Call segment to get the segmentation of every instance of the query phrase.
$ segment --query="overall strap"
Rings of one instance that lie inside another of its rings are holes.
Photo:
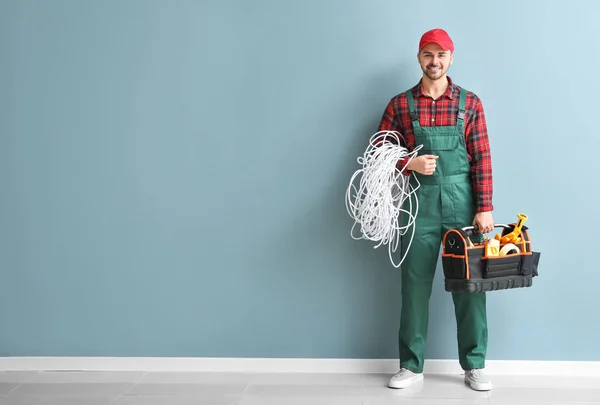
[[[466,112],[466,90],[463,88],[461,88],[460,93],[459,105],[458,109],[457,118],[457,127],[459,127],[461,133],[463,132],[464,124],[464,120]]]
[[[419,120],[418,115],[416,111],[415,105],[412,93],[410,89],[405,92],[408,104],[411,120],[413,124],[418,126],[419,124]]]

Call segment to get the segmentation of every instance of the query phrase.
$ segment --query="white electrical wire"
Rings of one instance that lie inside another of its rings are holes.
[[[414,237],[414,225],[407,248],[399,263],[395,264],[393,256],[401,240],[401,236],[405,235],[415,220],[418,212],[418,200],[415,192],[420,186],[417,178],[417,187],[410,185],[409,176],[403,174],[403,170],[410,161],[416,157],[421,144],[410,153],[401,143],[402,135],[395,131],[379,131],[372,136],[363,156],[356,160],[363,166],[353,174],[346,194],[346,207],[350,216],[356,221],[351,230],[351,237],[356,240],[364,239],[379,242],[374,248],[377,248],[383,244],[388,244],[390,260],[395,267],[400,267],[405,258]],[[398,161],[408,157],[406,164],[400,172],[397,168]],[[407,213],[409,219],[406,224],[400,225],[401,213]],[[356,226],[360,225],[361,237],[355,237],[354,233]],[[360,175],[360,180],[358,188],[354,184]],[[414,194],[415,206],[413,211],[412,194]],[[403,207],[408,199],[408,208]]]

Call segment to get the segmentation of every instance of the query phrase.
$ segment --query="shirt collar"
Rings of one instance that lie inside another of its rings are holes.
[[[450,76],[446,76],[448,80],[449,85],[447,89],[443,95],[440,97],[445,97],[451,100],[453,100],[456,94],[457,90],[456,86],[453,82]],[[430,97],[424,93],[422,85],[422,79],[421,79],[416,87],[416,96],[419,97]]]

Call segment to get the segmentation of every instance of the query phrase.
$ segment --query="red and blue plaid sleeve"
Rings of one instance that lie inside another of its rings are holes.
[[[403,136],[405,136],[405,132],[402,126],[402,122],[398,109],[401,95],[398,95],[390,100],[384,112],[379,124],[378,131],[395,131],[399,133]],[[395,167],[405,175],[410,175],[411,171],[406,169],[405,168],[409,158],[399,159]],[[410,152],[410,148],[403,142],[401,137],[402,146],[406,147]]]
[[[471,158],[471,166],[472,180],[476,201],[477,212],[481,212],[492,211],[494,208],[492,203],[493,189],[492,166],[487,127],[484,111],[481,101],[477,96],[473,95],[473,101],[471,110],[472,114],[466,123],[466,141],[467,151]]]

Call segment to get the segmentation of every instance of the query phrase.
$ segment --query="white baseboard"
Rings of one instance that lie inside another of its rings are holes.
[[[195,372],[241,372],[274,373],[289,372],[308,373],[395,373],[398,367],[398,359],[317,359],[273,358],[182,358],[116,357],[33,357],[0,357],[0,370],[73,371],[164,371]],[[493,375],[516,375],[600,376],[600,361],[581,362],[575,361],[531,361],[489,360],[485,363],[487,373]],[[425,361],[424,373],[429,374],[461,374],[462,370],[456,360],[432,360]]]

